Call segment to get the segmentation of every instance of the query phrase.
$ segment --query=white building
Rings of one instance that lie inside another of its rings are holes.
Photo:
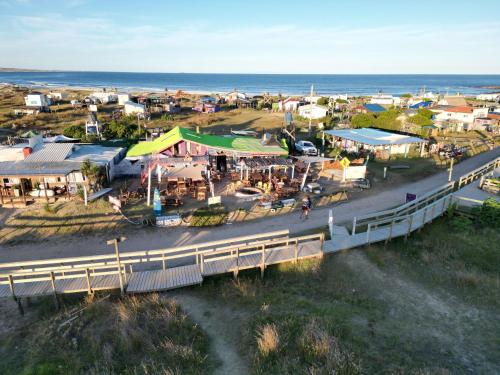
[[[330,98],[332,101],[341,100],[348,101],[348,97],[349,98],[347,94],[334,94],[336,95],[331,95]]]
[[[299,99],[293,98],[288,98],[284,100],[283,100],[278,103],[279,110],[282,111],[297,111],[298,108],[301,102]]]
[[[49,98],[45,94],[39,93],[30,93],[23,99],[25,99],[25,103],[27,107],[45,108],[49,107],[51,103]]]
[[[326,116],[328,112],[328,108],[324,106],[322,106],[315,104],[310,104],[298,107],[298,111],[300,116],[306,118],[314,119],[318,119],[322,118]]]
[[[500,100],[500,92],[495,92],[497,93],[486,93],[477,95],[476,98],[477,100],[492,101],[496,101]]]
[[[322,98],[322,96],[305,96],[304,99],[306,102],[314,104],[317,104],[318,100]]]
[[[372,96],[369,103],[372,104],[386,105],[393,106],[400,106],[401,104],[401,98],[399,97],[395,97],[391,95],[378,94],[373,96]]]
[[[145,106],[141,104],[136,103],[131,101],[128,101],[124,103],[124,111],[126,115],[137,114],[144,114],[145,112]]]
[[[489,109],[485,107],[483,108],[478,108],[467,106],[456,106],[458,107],[453,107],[442,110],[441,112],[436,114],[435,119],[437,124],[442,125],[446,123],[453,123],[457,130],[466,129],[464,130],[469,130],[473,129],[476,118],[487,117]]]
[[[50,92],[48,96],[52,101],[58,101],[67,100],[68,98],[68,94],[65,92]]]
[[[332,144],[348,152],[358,152],[363,149],[372,151],[385,153],[390,156],[399,154],[408,155],[411,146],[419,147],[421,156],[424,150],[424,144],[429,142],[423,139],[376,129],[368,128],[358,129],[327,130],[324,133],[331,137]]]
[[[103,91],[104,92],[94,92],[90,95],[91,97],[99,99],[102,104],[114,103],[118,102],[118,96],[116,93]]]
[[[130,95],[126,93],[118,93],[117,97],[118,99],[118,104],[121,105],[125,105],[125,102],[130,101]]]

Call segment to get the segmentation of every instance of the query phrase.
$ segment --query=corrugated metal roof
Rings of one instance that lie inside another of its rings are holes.
[[[377,129],[365,128],[360,129],[328,130],[324,133],[337,137],[346,139],[360,143],[374,146],[406,144],[415,143],[423,143],[428,141],[415,137],[383,131]]]
[[[17,162],[0,162],[0,176],[33,176],[37,175],[42,176],[64,176],[72,172],[80,169],[81,163],[75,162],[32,162],[21,161]]]
[[[74,145],[71,143],[49,143],[37,145],[34,151],[24,160],[27,162],[53,162],[64,161],[70,154]]]
[[[70,161],[82,162],[88,158],[92,163],[106,164],[112,160],[124,149],[120,147],[106,147],[98,145],[75,145],[75,148],[72,154],[68,156],[67,160]]]
[[[364,107],[365,108],[369,111],[372,112],[383,112],[387,110],[382,106],[378,104],[365,104]]]

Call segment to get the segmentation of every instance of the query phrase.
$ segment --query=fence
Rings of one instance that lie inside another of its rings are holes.
[[[458,189],[470,183],[479,178],[485,174],[496,169],[496,168],[500,166],[500,156],[490,162],[472,171],[461,176],[458,180],[457,187]]]
[[[452,193],[454,188],[455,182],[450,182],[442,186],[429,192],[424,194],[416,199],[392,209],[376,212],[353,218],[352,229],[352,234],[356,234],[356,233],[360,227],[365,227],[370,223],[374,224],[379,221],[383,221],[402,216],[408,215],[437,200]]]
[[[290,238],[286,230],[174,248],[120,253],[102,255],[0,264],[0,297],[10,297],[19,298],[53,294],[57,298],[57,294],[83,292],[92,293],[99,290],[119,289],[123,292],[138,293],[164,290],[201,283],[205,276],[232,272],[236,277],[241,270],[252,268],[260,268],[263,276],[265,268],[269,265],[320,256],[323,254],[324,233]]]
[[[366,232],[354,233],[350,235],[333,235],[331,241],[327,241],[325,245],[325,252],[333,252],[357,247],[376,242],[384,241],[389,242],[392,238],[404,236],[407,237],[414,231],[429,223],[437,217],[441,216],[453,202],[453,195],[449,194],[429,203],[424,207],[416,210],[412,213],[400,216],[394,216],[374,221],[367,224]]]

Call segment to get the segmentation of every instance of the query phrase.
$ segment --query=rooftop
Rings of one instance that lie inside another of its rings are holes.
[[[417,137],[413,137],[370,128],[363,128],[360,129],[327,130],[325,133],[333,136],[350,140],[356,142],[374,146],[407,144],[428,142],[425,140]]]
[[[387,110],[382,106],[378,104],[365,104],[363,107],[367,110],[371,112],[383,112]]]
[[[160,153],[181,141],[187,141],[205,146],[210,148],[238,153],[265,155],[287,155],[289,151],[277,145],[263,145],[259,139],[251,137],[227,137],[215,135],[203,134],[199,134],[193,131],[183,128],[177,127],[153,141],[140,142],[130,148],[127,154],[128,157]]]
[[[70,143],[44,143],[36,145],[33,151],[25,160],[27,162],[54,162],[63,161],[71,154],[74,144]]]

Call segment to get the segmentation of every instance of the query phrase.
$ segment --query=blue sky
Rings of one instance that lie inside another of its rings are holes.
[[[0,0],[0,67],[78,70],[170,72],[261,73],[453,73],[500,74],[500,0],[455,1],[445,0],[394,1],[390,0],[325,1],[268,1],[253,0],[241,2],[217,0],[165,1],[161,2],[72,0],[63,1],[33,0]]]

